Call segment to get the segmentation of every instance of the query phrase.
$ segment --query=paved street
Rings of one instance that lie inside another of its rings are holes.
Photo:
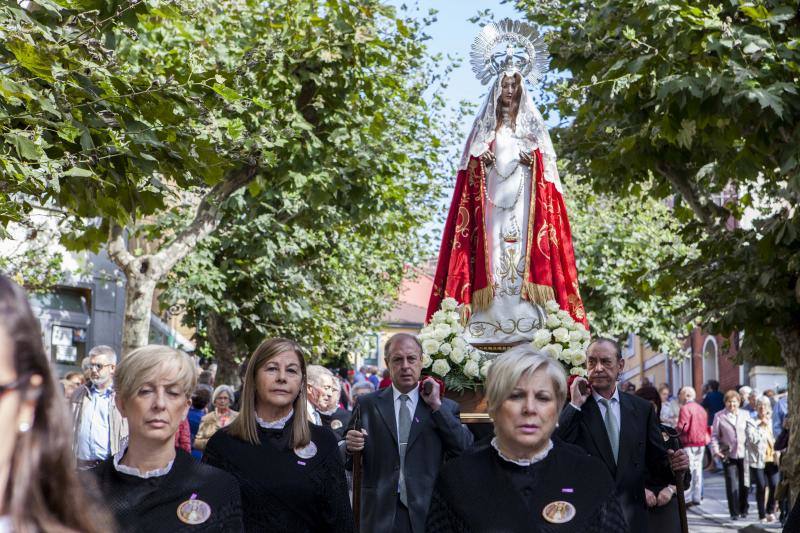
[[[750,495],[750,506],[748,520],[730,521],[725,494],[724,480],[721,473],[713,474],[705,473],[704,499],[702,505],[690,508],[687,513],[690,533],[727,533],[744,530],[749,533],[782,531],[779,522],[772,524],[761,524],[757,514],[754,491]]]

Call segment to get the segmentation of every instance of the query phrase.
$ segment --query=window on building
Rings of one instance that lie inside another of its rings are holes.
[[[703,382],[713,379],[719,381],[718,347],[716,339],[712,336],[708,336],[705,341],[703,349]]]

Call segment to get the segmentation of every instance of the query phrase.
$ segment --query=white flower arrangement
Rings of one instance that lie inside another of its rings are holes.
[[[548,314],[544,322],[544,327],[535,330],[531,343],[533,347],[561,362],[570,375],[586,376],[585,364],[586,360],[586,351],[589,345],[590,337],[589,331],[580,323],[575,321],[566,311],[562,310],[555,300],[548,300],[544,307]]]
[[[460,321],[457,301],[452,298],[444,298],[440,309],[434,313],[429,324],[422,328],[419,338],[423,351],[423,368],[429,368],[433,374],[443,379],[447,388],[456,391],[474,388],[482,382],[491,363],[482,352],[470,345],[464,338],[464,328]]]

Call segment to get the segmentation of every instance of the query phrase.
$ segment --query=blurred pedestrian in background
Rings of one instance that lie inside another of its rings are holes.
[[[200,426],[202,418],[207,414],[207,407],[211,400],[212,392],[207,386],[201,385],[197,385],[191,399],[191,405],[187,417],[189,422],[192,447],[191,453],[198,461],[202,456],[202,451],[194,447],[194,442]]]
[[[679,408],[678,404],[671,396],[670,386],[664,383],[659,386],[658,391],[661,406],[659,416],[661,424],[674,428],[675,428],[678,420]]]
[[[194,448],[201,451],[205,450],[207,444],[210,438],[220,429],[227,426],[235,420],[239,413],[229,408],[234,394],[233,388],[228,385],[220,385],[214,391],[212,395],[212,402],[214,409],[202,418],[194,443]]]
[[[109,346],[101,345],[93,348],[89,353],[91,381],[77,390],[71,398],[72,405],[74,436],[74,446],[79,470],[92,468],[110,456],[119,452],[128,434],[127,422],[117,409],[114,401],[115,395],[113,380],[117,359],[116,352]]]
[[[707,431],[707,413],[696,401],[696,395],[694,387],[682,387],[679,393],[679,399],[680,407],[677,428],[681,444],[689,457],[690,461],[691,483],[686,493],[687,508],[702,503],[703,489],[703,462],[705,451],[705,446],[711,441]]]
[[[97,479],[102,496],[115,515],[119,532],[171,532],[188,530],[201,532],[242,531],[242,515],[239,488],[235,479],[221,470],[197,463],[189,454],[174,447],[175,435],[189,408],[191,395],[196,383],[196,372],[193,361],[184,353],[166,346],[150,345],[133,350],[119,364],[115,373],[116,405],[129,422],[130,436],[125,448],[90,471]]]
[[[712,454],[722,460],[728,506],[731,519],[746,518],[748,511],[747,497],[748,493],[745,482],[744,460],[746,435],[746,423],[749,418],[749,414],[739,408],[740,402],[740,394],[735,390],[730,390],[724,395],[725,409],[716,413],[712,425],[711,445],[712,449]]]
[[[771,523],[776,521],[775,510],[775,493],[779,480],[779,473],[775,453],[775,440],[772,430],[772,413],[770,399],[764,396],[757,401],[757,418],[748,420],[746,428],[746,462],[749,466],[750,472],[750,479],[756,483],[756,499],[759,518],[762,523]]]
[[[98,533],[110,531],[112,527],[111,516],[87,498],[75,472],[68,412],[53,375],[48,357],[44,349],[39,323],[31,311],[26,293],[7,277],[0,275],[0,419],[4,423],[0,435],[0,531],[24,533],[31,532],[77,532]]]

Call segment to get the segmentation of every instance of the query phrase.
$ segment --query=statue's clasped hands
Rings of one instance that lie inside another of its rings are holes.
[[[496,159],[494,154],[491,150],[487,150],[487,151],[483,153],[480,157],[480,158],[484,164],[484,165],[489,166],[493,165]]]
[[[523,151],[520,151],[519,156],[520,163],[526,166],[532,165],[531,164],[533,160],[530,154],[527,153]]]

